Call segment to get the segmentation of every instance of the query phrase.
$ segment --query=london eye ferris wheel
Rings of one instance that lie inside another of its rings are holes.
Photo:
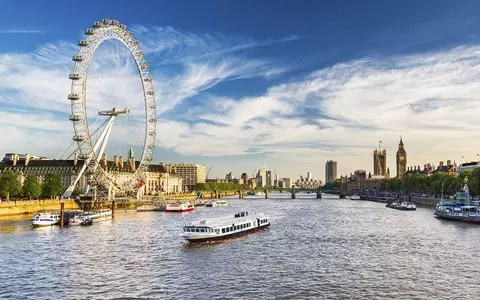
[[[115,20],[104,19],[85,31],[86,37],[78,42],[78,52],[72,58],[74,65],[73,72],[68,76],[71,81],[71,91],[67,98],[71,101],[71,114],[69,118],[73,124],[74,132],[73,139],[77,144],[80,157],[84,163],[75,180],[64,193],[64,197],[70,197],[82,175],[88,175],[89,185],[109,189],[113,187],[117,190],[131,190],[138,186],[138,182],[143,180],[154,151],[156,134],[156,111],[155,94],[148,64],[138,42],[124,25]],[[115,177],[101,161],[107,154],[125,154],[131,158],[133,150],[141,155],[130,169],[127,176]]]

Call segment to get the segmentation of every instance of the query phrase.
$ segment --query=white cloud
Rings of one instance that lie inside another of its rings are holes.
[[[323,162],[328,159],[336,159],[351,172],[356,168],[372,169],[372,151],[381,138],[389,153],[388,163],[394,175],[395,169],[394,157],[400,135],[403,135],[409,155],[409,164],[422,164],[427,161],[437,163],[441,160],[458,159],[464,154],[470,158],[475,158],[480,144],[476,121],[480,112],[480,86],[477,79],[480,75],[480,46],[472,45],[434,52],[380,59],[366,59],[342,63],[326,69],[315,71],[304,79],[272,87],[263,95],[238,99],[221,97],[212,99],[215,103],[211,112],[206,112],[198,119],[208,120],[208,124],[196,124],[187,129],[189,133],[208,134],[202,141],[217,146],[223,142],[225,147],[219,147],[209,155],[230,154],[241,154],[252,148],[265,153],[280,161],[279,165],[296,165],[303,161],[317,170],[323,170]],[[179,152],[189,154],[194,152],[194,145],[183,143],[174,147]],[[233,135],[242,145],[233,149],[226,133]]]
[[[33,152],[46,149],[44,144],[52,147],[49,154],[42,151],[42,155],[54,156],[71,142],[73,131],[71,123],[68,119],[70,111],[70,101],[66,98],[71,89],[68,75],[73,69],[72,56],[76,54],[77,48],[73,42],[61,42],[41,46],[33,53],[0,53],[0,105],[6,107],[6,111],[0,113],[0,124],[12,126],[11,130],[15,129],[15,149],[28,149]],[[256,77],[270,77],[283,72],[283,68],[273,66],[267,61],[246,58],[237,53],[241,50],[294,39],[295,37],[278,40],[257,41],[253,39],[235,36],[184,33],[170,28],[150,28],[134,26],[137,38],[141,43],[151,67],[157,99],[157,111],[159,115],[171,110],[189,98],[209,89],[222,81]],[[92,131],[103,122],[103,118],[97,116],[96,111],[129,106],[133,110],[128,118],[117,118],[112,136],[112,143],[121,147],[140,144],[144,133],[144,109],[140,83],[133,61],[126,49],[113,42],[107,42],[98,48],[89,69],[89,77],[87,85],[87,113]],[[31,143],[36,130],[39,136],[50,136],[56,143]],[[5,143],[0,147],[0,151],[12,151],[12,143]],[[175,71],[164,70],[164,62],[176,65]]]
[[[246,97],[216,96],[209,91],[220,82],[245,78],[269,78],[286,70],[265,60],[247,58],[242,50],[297,39],[293,38],[259,41],[244,37],[188,33],[170,28],[152,28],[133,26],[147,54],[147,60],[151,62],[157,101],[159,145],[189,157],[254,154],[267,156],[271,167],[288,176],[296,177],[298,172],[307,168],[318,175],[323,173],[325,159],[338,159],[340,172],[350,172],[357,168],[372,169],[372,151],[380,139],[389,152],[388,163],[394,174],[394,157],[399,137],[403,135],[410,165],[449,159],[476,158],[480,144],[476,121],[480,112],[479,104],[480,46],[472,45],[414,55],[383,58],[367,58],[342,63],[313,72],[302,78],[268,87],[265,93]],[[66,99],[70,86],[67,77],[72,68],[71,56],[75,54],[76,46],[72,43],[59,43],[41,46],[35,53],[0,53],[0,104],[8,108],[0,113],[0,126],[7,129],[7,139],[0,147],[0,151],[38,152],[53,157],[70,144],[73,133],[68,117],[70,101]],[[103,121],[94,115],[97,110],[128,106],[132,107],[132,116],[124,119],[119,118],[112,136],[115,145],[122,147],[141,142],[144,123],[141,90],[137,76],[126,53],[118,52],[114,44],[98,50],[92,65],[88,89],[89,113],[93,125]],[[204,101],[188,102],[189,110],[178,116],[191,119],[184,123],[180,118],[164,119],[181,104],[201,94]],[[232,162],[232,167],[244,168],[244,163]]]

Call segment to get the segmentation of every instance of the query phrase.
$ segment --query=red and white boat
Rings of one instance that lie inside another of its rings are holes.
[[[187,203],[180,203],[182,204],[176,203],[178,204],[167,204],[166,207],[165,211],[168,212],[184,212],[191,211],[194,209],[194,205]]]

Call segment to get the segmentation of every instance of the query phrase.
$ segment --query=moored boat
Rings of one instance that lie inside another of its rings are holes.
[[[35,213],[31,221],[33,227],[39,227],[56,225],[60,223],[61,217],[60,211],[37,211],[39,212]]]
[[[228,206],[228,201],[224,200],[209,200],[211,201],[207,202],[206,206],[209,207],[215,207]]]
[[[447,220],[458,221],[463,221],[461,222],[480,224],[480,201],[470,201],[469,189],[466,183],[462,189],[456,193],[454,199],[450,201],[442,199],[437,203],[436,208],[434,215],[438,218]]]
[[[212,242],[231,238],[247,234],[248,233],[264,229],[270,226],[270,223],[267,215],[263,214],[253,215],[249,215],[248,212],[241,212],[231,216],[195,221],[191,222],[191,224],[183,227],[183,236],[189,243],[199,243]]]
[[[395,209],[400,210],[407,210],[411,211],[416,210],[416,206],[414,203],[405,201],[402,202],[396,201],[393,202],[388,204],[387,203],[386,207]]]
[[[191,211],[194,209],[194,205],[187,203],[178,203],[176,204],[167,204],[165,210],[165,212],[184,212]]]
[[[355,194],[349,197],[351,198],[349,199],[354,200],[360,200],[360,196],[356,194]]]
[[[81,225],[89,225],[103,221],[110,220],[112,219],[112,211],[109,209],[101,209],[99,210],[94,210],[86,212],[83,213],[80,218],[81,218]]]
[[[65,219],[65,224],[71,226],[77,226],[81,225],[81,218],[83,214],[83,211],[79,210],[75,211],[73,211],[65,212],[65,216],[64,221]]]

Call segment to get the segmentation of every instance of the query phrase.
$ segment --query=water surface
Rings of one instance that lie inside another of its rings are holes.
[[[231,200],[229,207],[215,208],[199,207],[192,213],[174,214],[150,212],[117,214],[116,219],[87,227],[74,227],[61,230],[57,227],[32,229],[29,222],[23,218],[0,220],[0,298],[13,299],[58,299],[60,295],[70,298],[88,298],[107,299],[125,297],[175,299],[304,299],[308,298],[339,299],[478,299],[480,288],[477,282],[480,265],[480,226],[438,220],[433,217],[433,210],[421,208],[413,212],[388,209],[379,203],[334,199],[300,199],[316,195],[299,195],[295,201],[272,194],[275,198],[268,200],[258,199]],[[180,237],[182,225],[191,220],[245,211],[264,212],[271,216],[271,229],[221,243],[195,246],[189,245]]]

